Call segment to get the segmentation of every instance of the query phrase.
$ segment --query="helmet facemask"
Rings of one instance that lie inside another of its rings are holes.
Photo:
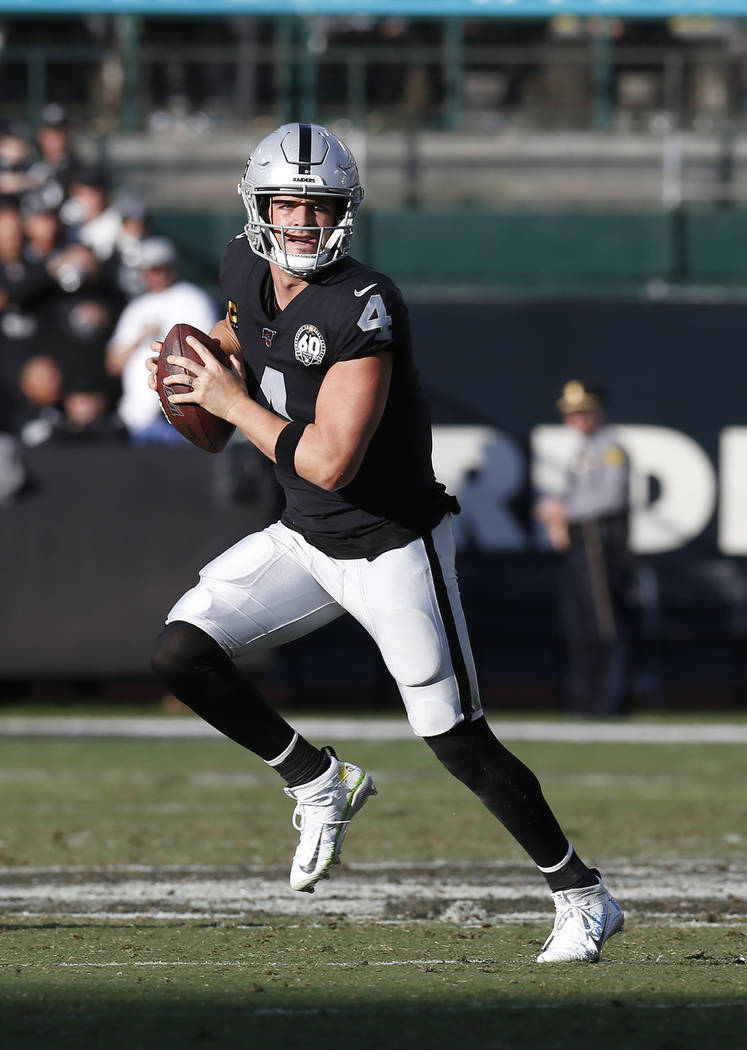
[[[287,272],[299,276],[310,274],[333,263],[348,252],[353,232],[353,225],[357,204],[333,194],[299,193],[298,188],[291,191],[241,193],[249,216],[244,228],[251,247],[258,254]],[[317,226],[286,226],[270,223],[269,218],[270,205],[273,197],[288,195],[332,200],[338,209],[339,218],[333,225]],[[312,233],[316,238],[316,252],[295,252],[287,237],[288,233]]]

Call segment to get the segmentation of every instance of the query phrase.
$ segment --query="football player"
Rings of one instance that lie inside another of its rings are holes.
[[[539,961],[597,960],[605,940],[622,927],[623,914],[596,873],[577,856],[546,802],[536,777],[493,736],[481,709],[475,670],[455,574],[451,518],[459,506],[433,475],[430,416],[415,370],[406,307],[394,282],[349,256],[355,218],[363,193],[354,156],[338,137],[316,124],[296,123],[282,126],[262,140],[251,155],[238,188],[249,217],[243,231],[226,248],[220,275],[227,315],[209,333],[230,356],[232,368],[223,367],[204,345],[189,337],[203,364],[173,355],[167,360],[186,371],[163,379],[167,385],[189,381],[191,391],[171,395],[173,401],[195,403],[231,422],[273,463],[286,500],[281,520],[243,539],[203,568],[198,583],[175,603],[154,649],[153,667],[177,697],[223,733],[259,756],[279,773],[295,806],[293,821],[300,835],[290,874],[291,888],[311,892],[338,859],[351,820],[376,790],[370,773],[303,738],[238,671],[233,658],[295,639],[348,612],[369,631],[400,690],[410,724],[452,774],[468,786],[524,848],[546,878],[556,903],[556,922]],[[150,386],[155,390],[157,357],[150,359]]]

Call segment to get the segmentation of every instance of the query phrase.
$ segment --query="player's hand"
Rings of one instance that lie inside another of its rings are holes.
[[[154,340],[151,344],[151,349],[155,356],[151,357],[146,360],[146,366],[149,372],[148,381],[148,385],[153,391],[157,391],[157,382],[158,362],[160,353],[162,346],[162,342]]]
[[[168,363],[184,369],[185,374],[169,375],[163,379],[164,387],[187,383],[192,387],[189,392],[168,394],[173,403],[197,403],[214,415],[230,421],[232,412],[240,403],[248,398],[241,360],[236,355],[230,354],[231,369],[222,365],[206,346],[194,337],[189,335],[187,342],[198,354],[203,364],[177,355],[170,355],[167,359]]]

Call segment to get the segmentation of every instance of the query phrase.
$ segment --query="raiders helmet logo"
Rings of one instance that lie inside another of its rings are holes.
[[[295,335],[294,344],[294,350],[295,358],[305,366],[316,365],[320,364],[326,352],[326,343],[319,329],[314,324],[304,324]]]
[[[267,348],[270,349],[272,344],[273,339],[277,332],[273,330],[263,326],[262,333],[262,338]]]
[[[227,301],[228,317],[231,325],[234,330],[238,330],[239,324],[238,311],[238,307],[236,302],[230,299]]]

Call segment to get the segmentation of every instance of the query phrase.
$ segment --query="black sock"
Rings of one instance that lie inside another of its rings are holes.
[[[570,858],[556,870],[549,871],[540,869],[552,892],[593,886],[597,884],[599,873],[594,869],[589,869],[572,849]]]
[[[318,749],[307,741],[302,736],[298,735],[288,755],[281,761],[270,761],[270,765],[286,780],[287,786],[292,788],[312,781],[323,774],[330,767],[334,753],[331,748]]]

